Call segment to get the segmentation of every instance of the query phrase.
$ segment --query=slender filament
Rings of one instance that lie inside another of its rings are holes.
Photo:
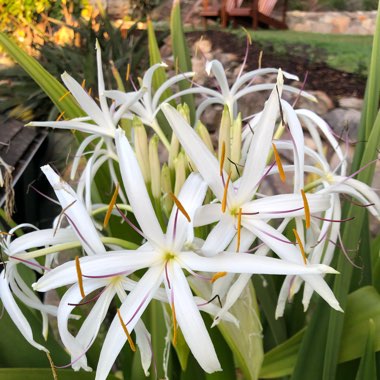
[[[81,296],[84,298],[86,297],[84,290],[83,283],[83,278],[80,263],[79,256],[76,256],[75,259],[76,268],[78,283]]]
[[[173,324],[173,341],[172,339],[173,346],[176,346],[177,340],[177,322],[175,308],[174,302],[172,302],[171,305],[172,314]]]
[[[189,222],[191,222],[191,219],[189,215],[182,204],[179,200],[174,194],[170,192],[169,194],[172,199],[176,205],[177,207],[185,217],[188,221]]]
[[[225,158],[225,152],[226,148],[225,145],[225,140],[224,142],[223,140],[221,149],[220,164],[220,176],[224,175],[223,174],[223,170]]]
[[[300,249],[303,259],[305,266],[307,262],[306,256],[302,242],[298,233],[296,229],[293,229],[293,232],[295,236],[297,242],[300,248]]]
[[[222,202],[222,212],[224,213],[226,209],[227,201],[228,188],[232,173],[232,171],[230,171],[230,172],[227,179],[224,189],[223,197]]]
[[[131,336],[129,333],[125,323],[124,322],[119,309],[117,309],[117,314],[121,325],[124,332],[127,337],[130,347],[133,352],[136,352],[136,348]]]
[[[276,147],[275,144],[272,143],[273,150],[277,166],[279,171],[279,175],[282,182],[285,182],[286,180],[286,178],[285,171],[284,171],[280,156]]]
[[[103,227],[106,228],[109,222],[110,217],[115,204],[116,204],[116,202],[119,190],[119,184],[117,184],[114,192],[108,207],[104,220]]]
[[[210,281],[212,283],[213,283],[220,278],[221,278],[227,275],[227,272],[218,272],[214,274]]]
[[[301,189],[301,192],[303,200],[304,207],[305,213],[306,228],[310,228],[310,209],[307,198],[303,189]]]

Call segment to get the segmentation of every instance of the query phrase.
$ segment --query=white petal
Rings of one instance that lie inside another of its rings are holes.
[[[171,290],[166,280],[166,286],[168,299],[173,299],[176,317],[178,324],[187,343],[192,353],[204,371],[210,373],[221,370],[220,364],[216,355],[214,347],[198,309],[194,301],[193,295],[191,291],[185,276],[178,264],[174,263],[168,267]]]
[[[265,219],[301,216],[305,215],[303,199],[300,192],[299,194],[281,194],[258,199],[244,204],[243,212],[252,213],[257,212],[260,214],[249,216],[251,215],[244,215],[244,219],[258,219],[256,218]],[[330,197],[320,196],[323,194],[306,194],[311,214],[327,210],[331,204]]]
[[[218,272],[261,274],[304,274],[327,273],[336,273],[335,270],[323,264],[319,265],[315,264],[313,265],[295,264],[287,261],[269,257],[258,256],[253,254],[234,252],[224,252],[212,257],[206,257],[200,256],[192,252],[182,252],[179,259],[183,263],[185,268],[188,267],[195,271]]]
[[[181,189],[178,198],[184,208],[188,214],[191,220],[190,223],[186,218],[177,208],[174,204],[168,224],[166,236],[169,244],[173,244],[173,250],[180,250],[186,241],[191,242],[193,239],[193,223],[194,215],[198,207],[202,205],[207,189],[207,184],[203,181],[201,176],[196,173],[192,173],[187,179]],[[175,227],[176,229],[175,239],[173,239]]]
[[[279,110],[279,97],[282,91],[283,79],[281,75],[281,71],[279,71],[279,75],[277,85],[272,91],[264,107],[264,109],[260,117],[259,123],[252,138],[240,184],[237,195],[238,201],[240,203],[251,199],[257,188],[260,179],[264,173],[269,152],[271,148],[271,144],[275,126]]]
[[[162,281],[163,267],[157,266],[152,268],[147,271],[127,297],[119,309],[124,322],[127,326],[128,332],[131,333],[153,296],[156,290],[160,285]],[[96,375],[96,380],[106,380],[109,373],[120,351],[124,345],[127,339],[119,320],[118,316],[115,316],[108,331],[100,354]]]
[[[116,133],[116,146],[119,157],[120,164],[120,168],[126,191],[130,204],[134,210],[134,214],[140,226],[146,237],[159,245],[164,245],[164,237],[149,197],[140,168],[139,167],[136,157],[123,131],[118,129]]]
[[[82,242],[87,254],[104,254],[106,251],[95,228],[93,223],[84,206],[78,198],[72,188],[56,174],[50,166],[46,165],[41,168],[53,188],[58,199],[68,218],[68,220],[78,237]]]
[[[224,250],[232,240],[236,233],[235,225],[234,224],[234,220],[230,215],[226,213],[222,217],[215,227],[211,231],[206,239],[204,244],[202,247],[202,252],[207,256],[213,256]]]
[[[149,376],[149,368],[151,364],[152,360],[151,336],[144,324],[140,319],[135,326],[136,339],[136,343],[139,348],[142,366],[144,371],[145,376]]]
[[[179,113],[174,108],[167,104],[162,106],[162,110],[172,128],[185,150],[187,154],[191,159],[204,179],[210,187],[219,200],[222,200],[224,191],[224,187],[219,172],[219,163],[198,135]],[[224,174],[226,179],[228,177]]]
[[[0,274],[0,298],[2,302],[5,309],[8,313],[13,322],[27,341],[33,346],[38,349],[47,352],[49,351],[46,348],[36,342],[33,338],[33,333],[28,321],[22,313],[20,309],[15,301],[9,288],[8,283],[6,276],[5,269]]]
[[[128,271],[132,272],[136,270],[148,267],[154,264],[158,259],[155,252],[137,251],[115,251],[106,255],[82,257],[80,260],[81,271],[83,276],[104,276],[113,277]],[[75,261],[70,261],[48,272],[39,279],[37,283],[33,284],[33,289],[40,291],[46,291],[77,282],[77,274]]]
[[[63,82],[77,101],[86,114],[91,117],[94,122],[99,126],[107,126],[107,122],[104,116],[99,107],[96,103],[88,94],[77,81],[74,80],[69,74],[65,72],[61,77]]]
[[[194,218],[194,225],[195,227],[202,226],[218,222],[222,215],[221,204],[219,203],[215,203],[213,204],[208,204],[201,207],[196,211]]]
[[[20,253],[29,249],[34,248],[42,247],[46,245],[53,245],[60,244],[68,242],[77,241],[77,238],[74,232],[70,229],[59,229],[56,231],[53,229],[46,229],[42,230],[35,231],[22,235],[11,242],[7,249],[7,254],[10,255]]]

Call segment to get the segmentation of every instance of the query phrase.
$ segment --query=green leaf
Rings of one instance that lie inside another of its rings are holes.
[[[375,326],[375,331],[373,339],[373,343],[374,351],[380,351],[380,295],[373,286],[367,286],[357,290],[348,296],[345,318],[342,335],[342,340],[338,359],[339,363],[347,362],[361,357],[368,341],[367,336],[368,322],[371,318]],[[295,365],[300,350],[303,344],[307,344],[314,345],[306,339],[305,329],[303,329],[285,342],[265,354],[264,361],[260,374],[260,378],[273,378],[290,375],[293,373],[293,377],[302,375],[294,372],[300,370]],[[310,356],[307,365],[308,380],[313,376],[321,378],[321,374],[322,368],[318,369],[318,361],[313,361],[316,353],[312,348],[309,352]],[[319,320],[323,325],[323,313],[317,315]],[[318,324],[314,325],[309,325],[308,329],[314,326],[318,332]],[[322,308],[316,311],[321,312]],[[313,360],[309,360],[312,356]]]
[[[230,311],[239,321],[239,328],[230,322],[220,322],[218,327],[229,346],[235,357],[239,366],[243,373],[246,380],[251,380],[258,379],[260,369],[263,359],[262,327],[260,321],[258,303],[257,305],[255,290],[250,282]]]
[[[175,61],[176,70],[180,73],[188,72],[192,70],[192,66],[189,52],[183,29],[183,24],[180,11],[180,4],[179,0],[174,0],[171,13],[170,24],[171,35],[172,41],[173,53]],[[190,110],[190,117],[191,123],[194,123],[195,113],[195,104],[193,95],[186,95],[182,97],[182,101],[188,105]],[[184,80],[178,83],[181,90],[184,90],[190,88],[190,82]]]
[[[67,93],[67,89],[61,84],[47,71],[41,66],[39,62],[29,55],[23,50],[3,32],[0,32],[0,44],[9,55],[13,59],[26,71],[41,88],[50,98],[61,112],[65,111],[64,118],[73,118],[85,115],[70,93],[63,98],[62,97]]]
[[[53,378],[52,370],[49,368],[43,368],[39,369],[33,368],[0,368],[0,380],[52,380]],[[57,370],[57,374],[58,380],[95,380],[95,372],[75,372],[72,370]],[[116,376],[110,375],[107,378],[107,380],[117,380]]]
[[[366,379],[367,380],[377,380],[376,368],[375,347],[375,339],[376,329],[374,321],[370,318],[368,325],[368,335],[365,348],[356,377],[356,380]]]

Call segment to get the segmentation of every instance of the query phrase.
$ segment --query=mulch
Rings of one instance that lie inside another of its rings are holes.
[[[362,76],[337,70],[329,67],[323,60],[324,52],[313,50],[313,55],[320,58],[312,61],[308,57],[310,54],[310,47],[305,44],[304,49],[298,45],[297,51],[289,49],[284,53],[278,54],[270,44],[262,45],[255,43],[250,47],[246,70],[250,70],[257,69],[258,65],[260,51],[263,51],[262,63],[262,67],[280,67],[284,70],[297,75],[303,80],[307,72],[307,78],[305,90],[322,90],[335,100],[342,97],[354,97],[363,98],[366,84],[366,78]],[[244,38],[239,37],[235,34],[217,30],[200,31],[189,32],[185,35],[190,42],[194,42],[203,36],[212,42],[212,49],[220,49],[225,53],[233,53],[237,55],[239,61],[243,61],[246,50],[246,42]]]

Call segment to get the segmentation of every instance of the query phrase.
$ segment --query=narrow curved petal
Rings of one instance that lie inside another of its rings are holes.
[[[175,313],[178,324],[187,343],[192,353],[204,371],[211,373],[222,370],[221,369],[213,344],[205,326],[204,322],[194,301],[193,295],[191,291],[185,276],[178,264],[174,263],[168,267],[169,271],[170,289],[166,280],[166,287],[168,299],[172,299],[174,303]]]
[[[40,168],[47,178],[53,189],[67,217],[70,224],[85,248],[87,254],[91,255],[98,254],[104,254],[106,251],[103,244],[85,207],[77,197],[76,194],[70,186],[58,176],[50,166],[47,165]]]
[[[224,187],[219,172],[219,164],[215,156],[211,153],[198,135],[185,120],[173,107],[167,104],[163,104],[162,109],[164,114],[187,154],[191,159],[204,179],[210,187],[219,200],[223,200]],[[224,174],[226,179],[228,177]]]
[[[199,207],[196,212],[194,216],[194,225],[195,227],[202,226],[214,223],[218,221],[219,221],[223,214],[221,208],[221,204],[219,203],[212,203],[214,204],[209,204]]]
[[[206,257],[200,256],[192,252],[182,252],[179,260],[183,263],[185,268],[188,267],[195,271],[218,272],[240,273],[255,274],[275,274],[279,275],[294,274],[307,274],[330,273],[337,273],[334,269],[322,264],[306,265],[293,263],[279,259],[251,254],[235,252],[223,252],[213,257]]]
[[[7,248],[7,254],[12,255],[20,253],[29,249],[34,248],[42,247],[46,245],[53,245],[76,241],[78,240],[76,234],[70,229],[59,229],[56,231],[53,229],[45,229],[31,232],[20,236],[13,240]]]
[[[141,362],[144,372],[145,376],[149,376],[149,368],[151,364],[152,360],[152,355],[151,336],[144,324],[140,319],[135,326],[136,339],[136,343],[139,349],[140,353]]]
[[[36,342],[33,337],[33,333],[31,327],[15,301],[8,285],[5,270],[0,273],[0,298],[6,311],[7,311],[10,317],[20,332],[29,343],[36,348],[43,351],[48,352],[46,348]]]
[[[297,194],[281,194],[258,199],[247,203],[244,205],[243,212],[250,213],[254,213],[258,212],[260,214],[254,215],[244,215],[244,218],[251,219],[249,218],[258,219],[256,218],[267,219],[301,216],[305,215],[304,205],[301,193]],[[311,214],[327,210],[331,205],[331,201],[329,196],[324,196],[321,194],[307,194],[306,195]]]
[[[81,257],[80,264],[83,277],[87,276],[110,277],[148,267],[155,264],[158,259],[155,252],[139,251],[117,251],[106,254],[108,255]],[[70,261],[48,272],[37,281],[33,286],[34,289],[40,291],[46,291],[77,282],[77,274],[75,261]]]
[[[135,155],[123,131],[118,129],[116,133],[116,146],[120,164],[120,168],[126,191],[130,204],[134,210],[134,214],[139,224],[147,239],[150,239],[160,246],[164,246],[164,237],[149,197],[142,174]]]
[[[207,189],[207,185],[199,174],[193,172],[187,179],[181,189],[178,198],[185,210],[189,216],[191,221],[189,222],[182,212],[180,212],[174,204],[168,224],[166,236],[169,244],[172,244],[174,251],[181,249],[186,241],[192,242],[193,238],[193,221],[195,212],[202,204],[206,194]],[[175,237],[174,234],[174,227],[175,229]]]
[[[99,126],[107,126],[107,122],[101,110],[94,100],[88,94],[77,81],[72,78],[66,71],[61,77],[63,82],[77,101],[86,114],[91,117],[94,122]]]
[[[217,81],[222,93],[223,97],[227,100],[229,100],[229,97],[230,91],[226,75],[223,67],[221,63],[217,60],[207,61],[205,69],[208,75],[210,75],[212,71]]]
[[[279,96],[281,96],[283,83],[282,73],[280,69],[276,86],[272,91],[265,105],[262,113],[258,122],[258,126],[255,130],[249,149],[237,195],[238,202],[242,203],[243,202],[251,199],[257,188],[259,181],[263,174],[266,166],[268,155],[270,150],[275,126],[279,111]]]
[[[224,214],[220,220],[212,230],[207,237],[202,247],[202,251],[204,255],[209,256],[214,256],[225,249],[231,241],[237,232],[234,224],[234,220],[229,214]]]
[[[162,282],[163,270],[163,266],[156,266],[148,270],[129,294],[119,309],[124,322],[127,326],[128,332],[131,333],[150,301],[154,297],[155,292]],[[126,342],[127,338],[120,323],[118,316],[115,316],[107,333],[99,358],[96,374],[96,380],[106,380],[109,373],[120,351]]]

